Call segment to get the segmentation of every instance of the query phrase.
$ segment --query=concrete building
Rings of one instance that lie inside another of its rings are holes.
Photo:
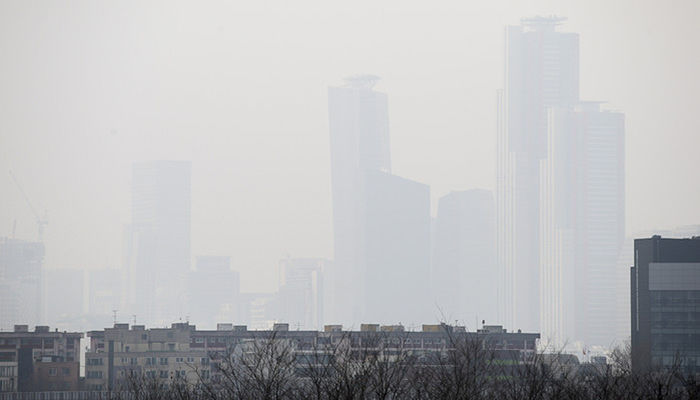
[[[162,324],[166,321],[176,320],[187,315],[186,280],[191,269],[190,250],[190,220],[191,194],[190,185],[191,163],[183,161],[148,161],[134,164],[132,178],[132,216],[131,227],[127,230],[128,240],[126,246],[129,252],[125,257],[128,274],[128,298],[129,314],[136,314],[139,321]]]
[[[458,338],[471,338],[479,340],[485,348],[495,351],[497,356],[515,364],[530,361],[534,355],[539,334],[527,333],[510,333],[498,326],[486,326],[478,332],[466,332],[463,327],[454,327],[446,325],[424,325],[422,331],[405,331],[402,326],[382,326],[378,324],[362,324],[360,331],[344,331],[340,325],[327,325],[323,331],[309,330],[290,330],[287,323],[277,323],[270,330],[252,331],[245,326],[238,326],[231,324],[219,324],[216,330],[197,330],[195,326],[187,323],[177,323],[170,328],[156,329],[146,329],[142,326],[134,326],[130,329],[128,324],[115,324],[113,328],[89,332],[90,349],[86,354],[86,389],[101,391],[120,388],[129,373],[134,372],[156,380],[159,384],[166,385],[174,379],[183,379],[191,383],[202,381],[215,384],[223,378],[216,366],[220,354],[240,355],[254,349],[256,343],[273,339],[282,344],[292,346],[297,362],[304,363],[305,356],[317,351],[330,351],[332,347],[364,349],[370,348],[389,353],[402,349],[420,354],[441,353],[449,350]]]
[[[201,321],[200,326],[215,327],[216,321],[225,320],[240,320],[241,316],[240,283],[240,276],[238,272],[231,269],[231,259],[227,256],[196,256],[196,271],[190,272],[189,285],[190,311],[189,315],[192,320]]]
[[[635,262],[631,270],[631,325],[632,369],[638,371],[671,367],[679,362],[682,372],[689,374],[700,374],[700,320],[698,311],[700,307],[700,236],[689,239],[671,239],[654,236],[647,239],[636,239],[634,243]]]
[[[578,34],[559,32],[555,29],[564,19],[553,17],[537,17],[522,20],[521,26],[509,26],[506,30],[504,89],[499,95],[498,109],[497,172],[496,190],[497,242],[497,259],[500,270],[499,307],[499,319],[508,325],[532,331],[540,329],[539,217],[540,211],[540,162],[547,154],[547,109],[556,106],[565,106],[579,101],[579,57]]]
[[[12,330],[14,324],[23,323],[40,324],[43,319],[42,312],[42,277],[43,273],[44,245],[40,243],[8,238],[1,238],[0,243],[0,331],[7,330]]]
[[[540,207],[539,234],[541,332],[545,340],[550,339],[556,347],[578,341],[587,346],[610,346],[615,340],[614,331],[609,328],[615,324],[617,317],[615,309],[609,305],[615,302],[615,268],[625,235],[625,147],[624,114],[601,110],[599,102],[581,102],[564,107],[550,107],[548,117],[547,153],[540,163]]]
[[[20,392],[44,390],[77,390],[80,355],[80,340],[84,335],[81,333],[51,332],[48,326],[36,326],[34,332],[30,332],[27,325],[15,325],[13,332],[0,332],[0,392]]]
[[[279,271],[280,277],[278,297],[279,301],[278,320],[289,321],[294,329],[308,330],[313,329],[320,329],[323,325],[326,285],[325,273],[328,269],[330,264],[329,260],[318,258],[292,258],[288,257],[279,261]]]
[[[449,321],[457,319],[471,328],[476,328],[481,320],[492,321],[497,319],[494,287],[498,281],[495,257],[495,223],[494,198],[490,191],[475,189],[465,191],[453,192],[440,198],[434,231],[432,283],[435,301],[444,315],[442,319]]]

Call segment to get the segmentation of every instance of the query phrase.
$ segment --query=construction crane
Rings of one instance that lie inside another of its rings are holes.
[[[43,234],[44,228],[48,223],[47,213],[45,210],[43,218],[39,216],[32,204],[13,172],[10,169],[9,173],[28,206],[33,214],[36,220],[38,232],[38,241],[43,243]]]

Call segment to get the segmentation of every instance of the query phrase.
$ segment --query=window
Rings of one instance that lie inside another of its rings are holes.
[[[160,373],[159,374],[160,378],[168,378],[168,371],[166,370],[162,370],[158,372]]]
[[[210,375],[210,371],[208,370],[202,370],[201,373],[201,378],[204,379],[209,379]]]
[[[69,376],[70,374],[70,368],[63,367],[62,370],[62,374],[65,376]]]
[[[103,365],[103,359],[101,358],[91,358],[87,360],[87,365]]]
[[[141,340],[147,340],[147,334],[142,334],[141,338],[143,339]]]
[[[88,378],[94,379],[98,379],[102,378],[102,371],[87,371],[86,376]]]
[[[209,359],[205,357],[204,357],[202,358],[201,359],[201,365],[208,365],[209,363]]]
[[[187,357],[187,362],[189,363],[193,363],[194,361],[194,357]]]
[[[168,365],[168,358],[166,357],[162,357],[164,358],[160,358],[160,365]]]
[[[130,350],[130,346],[125,346],[125,352],[129,352]]]
[[[177,357],[176,360],[177,363],[182,363],[184,360],[185,359],[181,357]]]
[[[137,365],[137,358],[134,357],[130,359],[130,364],[133,365]]]
[[[175,349],[175,345],[174,343],[170,343],[168,344],[168,348],[170,351],[174,351]]]
[[[50,376],[56,376],[57,374],[57,369],[55,368],[49,368],[49,372],[48,370]]]

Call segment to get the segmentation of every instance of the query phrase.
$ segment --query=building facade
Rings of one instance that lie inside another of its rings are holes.
[[[43,319],[42,312],[42,291],[43,261],[45,252],[43,243],[7,238],[0,238],[0,331],[7,330],[12,330],[14,324],[19,322],[31,324],[40,324]]]
[[[496,295],[493,285],[485,285],[484,282],[498,282],[498,275],[496,267],[494,198],[490,191],[476,189],[451,193],[440,198],[434,230],[432,268],[432,280],[434,297],[443,315],[443,320],[452,321],[456,319],[468,327],[476,328],[481,320],[492,321],[497,320]]]
[[[578,34],[559,32],[555,29],[564,19],[553,17],[537,17],[523,20],[521,26],[508,26],[506,32],[504,90],[499,93],[498,108],[497,171],[496,189],[497,243],[497,259],[500,271],[499,306],[499,319],[507,325],[533,331],[540,329],[540,278],[539,263],[540,163],[547,153],[547,110],[551,107],[568,105],[579,101],[579,55]]]
[[[95,391],[118,390],[122,387],[129,375],[134,373],[153,380],[160,385],[167,385],[176,380],[183,380],[190,383],[206,383],[213,387],[224,378],[220,369],[221,357],[241,357],[255,350],[257,345],[271,341],[292,348],[296,367],[303,367],[312,355],[327,351],[330,356],[334,349],[375,349],[392,354],[400,349],[418,354],[441,354],[453,348],[455,341],[466,338],[479,340],[485,349],[493,350],[503,358],[515,363],[526,362],[534,355],[539,334],[507,332],[499,326],[486,326],[477,332],[466,332],[463,327],[454,327],[446,325],[423,325],[421,331],[405,331],[402,325],[382,326],[378,324],[362,324],[360,331],[344,331],[340,325],[326,325],[323,331],[309,330],[289,330],[289,324],[276,323],[272,330],[256,331],[247,330],[247,326],[238,326],[231,324],[219,324],[216,330],[197,330],[195,326],[182,322],[163,329],[144,329],[143,325],[129,328],[128,324],[115,324],[114,328],[89,332],[90,349],[86,354],[86,389]]]
[[[190,185],[191,163],[183,161],[151,161],[134,163],[132,174],[132,221],[129,233],[127,248],[131,252],[127,256],[129,310],[141,321],[163,324],[167,321],[176,320],[187,315],[187,292],[186,281],[191,268],[190,237],[190,222],[191,194]]]
[[[83,336],[83,333],[51,332],[48,326],[36,326],[34,332],[30,332],[27,325],[15,325],[13,331],[7,332],[0,332],[0,392],[20,392],[46,390],[77,390],[80,356],[80,340]]]
[[[191,319],[201,321],[201,325],[213,328],[218,320],[237,320],[241,319],[240,282],[240,276],[238,272],[231,269],[231,260],[229,256],[196,256],[196,270],[190,272],[188,281],[190,302],[189,313]]]
[[[700,374],[700,236],[689,239],[672,239],[654,236],[647,239],[636,239],[634,243],[635,260],[631,272],[631,327],[632,369],[638,371],[661,368],[670,368],[678,364],[682,372],[689,374]]]
[[[616,340],[612,329],[618,317],[615,309],[609,305],[614,304],[616,288],[615,272],[618,258],[625,236],[625,147],[624,114],[601,110],[598,102],[581,102],[565,107],[551,107],[548,111],[547,155],[540,162],[540,209],[539,232],[541,334],[558,347],[577,340],[588,346],[609,346]]]

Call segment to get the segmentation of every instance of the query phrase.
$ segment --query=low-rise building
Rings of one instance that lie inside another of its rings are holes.
[[[0,332],[0,392],[35,391],[50,387],[50,390],[77,390],[79,382],[80,339],[83,337],[83,333],[50,331],[48,326],[36,326],[34,331],[30,332],[27,325],[15,325],[13,332]]]
[[[392,355],[398,350],[409,351],[418,355],[448,351],[461,339],[477,339],[486,348],[493,350],[498,358],[506,358],[514,363],[527,362],[534,355],[539,334],[533,333],[509,333],[499,326],[493,329],[468,332],[462,327],[454,327],[447,325],[426,325],[422,331],[405,331],[401,325],[385,326],[365,323],[360,331],[344,331],[340,325],[327,326],[323,331],[305,331],[289,330],[289,324],[276,324],[272,330],[259,331],[248,330],[246,326],[220,323],[217,330],[197,330],[195,326],[188,323],[177,323],[168,328],[157,328],[147,329],[142,325],[115,324],[113,328],[88,332],[91,347],[86,354],[85,383],[88,390],[118,390],[125,386],[132,374],[154,380],[166,385],[174,380],[183,379],[191,383],[202,382],[218,382],[222,377],[219,367],[220,357],[234,351],[239,355],[253,352],[257,344],[272,339],[292,349],[297,360],[309,360],[303,356],[325,351],[331,352],[333,347],[344,346],[350,350],[372,348]]]

